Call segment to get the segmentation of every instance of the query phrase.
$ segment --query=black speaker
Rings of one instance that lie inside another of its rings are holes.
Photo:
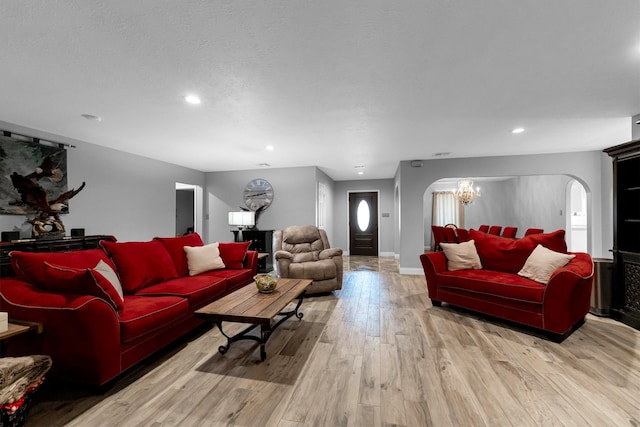
[[[85,231],[84,228],[73,228],[75,229],[71,229],[71,236],[74,237],[82,237],[85,235]]]
[[[10,242],[14,240],[19,240],[20,238],[20,232],[18,231],[5,231],[1,232],[1,241],[4,242]]]

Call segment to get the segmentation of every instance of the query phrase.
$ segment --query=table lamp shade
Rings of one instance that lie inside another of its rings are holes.
[[[237,212],[228,212],[228,224],[232,226],[251,226],[255,225],[255,212],[251,211],[241,211]]]

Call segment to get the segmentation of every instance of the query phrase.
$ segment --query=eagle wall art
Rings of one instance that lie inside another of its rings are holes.
[[[51,216],[56,216],[61,213],[68,213],[68,200],[75,195],[84,187],[84,182],[78,190],[67,191],[67,166],[66,151],[63,146],[53,145],[46,145],[36,142],[19,140],[15,138],[0,135],[0,193],[0,214],[35,215],[41,219]]]

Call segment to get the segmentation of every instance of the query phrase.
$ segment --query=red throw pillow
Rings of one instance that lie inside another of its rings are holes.
[[[477,251],[484,269],[513,273],[516,273],[521,270],[530,254],[531,254],[538,244],[557,252],[566,253],[567,249],[566,243],[564,239],[564,230],[559,230],[549,233],[528,236],[515,240],[480,232],[473,229],[469,231],[469,236],[475,243]]]
[[[244,260],[249,246],[253,242],[249,241],[247,242],[235,242],[219,243],[220,256],[222,259],[226,268],[231,269],[244,269]]]
[[[124,300],[118,293],[114,285],[99,272],[91,268],[81,269],[55,265],[45,262],[44,265],[44,271],[48,278],[46,285],[44,289],[49,291],[63,293],[71,293],[83,295],[92,295],[103,299],[109,303],[118,313],[122,313]]]
[[[37,253],[16,251],[12,251],[10,254],[13,270],[20,279],[31,283],[43,289],[48,280],[48,276],[44,271],[44,262],[58,265],[62,265],[73,268],[94,268],[100,260],[106,262],[111,268],[115,268],[113,263],[102,249],[90,249],[70,252],[43,252]]]
[[[116,266],[119,274],[123,289],[126,294],[132,294],[146,286],[151,285],[178,277],[173,261],[162,243],[156,240],[146,242],[118,242],[100,241],[101,245],[112,259]]]
[[[183,236],[177,237],[157,237],[153,239],[159,241],[162,243],[172,259],[178,275],[183,277],[188,275],[188,268],[186,255],[184,249],[185,246],[196,247],[204,245],[200,235],[197,232]]]

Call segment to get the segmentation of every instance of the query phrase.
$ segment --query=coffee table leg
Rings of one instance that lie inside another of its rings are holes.
[[[237,334],[231,337],[230,337],[223,331],[222,326],[222,321],[215,321],[216,324],[221,333],[227,340],[227,344],[219,346],[218,350],[221,354],[225,354],[229,349],[233,342],[245,339],[253,340],[259,342],[261,345],[261,349],[264,345],[264,342],[267,342],[263,338],[247,334],[258,326],[257,324],[253,324]]]

